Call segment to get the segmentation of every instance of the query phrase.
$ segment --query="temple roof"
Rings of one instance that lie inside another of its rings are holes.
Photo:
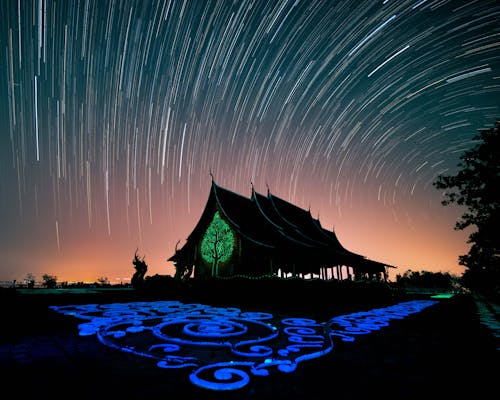
[[[350,251],[344,248],[338,239],[334,231],[329,231],[323,228],[318,219],[314,219],[311,213],[268,192],[267,196],[257,193],[252,186],[251,198],[248,198],[219,186],[212,180],[211,191],[204,211],[199,221],[187,239],[186,244],[171,257],[168,261],[176,261],[182,254],[192,250],[197,238],[201,237],[212,215],[214,208],[220,211],[222,216],[241,237],[264,249],[290,253],[298,255],[309,254],[316,259],[331,265],[350,265],[358,267],[363,270],[382,270],[390,265],[370,260],[363,256]]]

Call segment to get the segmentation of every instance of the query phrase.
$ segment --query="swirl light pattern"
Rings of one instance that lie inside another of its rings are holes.
[[[393,319],[401,319],[436,303],[432,300],[414,300],[387,307],[335,317],[326,322],[321,323],[309,318],[280,318],[266,312],[243,312],[237,308],[221,308],[198,304],[186,304],[174,301],[141,302],[55,306],[49,307],[60,313],[87,320],[79,325],[80,336],[96,335],[103,344],[119,350],[154,359],[160,368],[189,368],[191,372],[189,377],[192,383],[202,388],[218,391],[240,389],[248,384],[252,376],[266,377],[273,371],[292,373],[300,362],[320,357],[333,351],[333,337],[352,342],[356,335],[366,334],[385,326]]]

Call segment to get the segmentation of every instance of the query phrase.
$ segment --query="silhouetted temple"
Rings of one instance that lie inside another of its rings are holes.
[[[389,265],[371,260],[345,249],[337,238],[335,232],[323,229],[318,219],[314,219],[311,213],[273,195],[268,191],[267,196],[257,193],[252,186],[251,198],[247,198],[219,186],[212,180],[210,195],[200,219],[185,244],[168,260],[174,262],[178,274],[188,276],[194,271],[194,278],[217,276],[226,277],[235,275],[254,276],[272,275],[287,276],[317,276],[323,279],[365,279],[386,280]]]

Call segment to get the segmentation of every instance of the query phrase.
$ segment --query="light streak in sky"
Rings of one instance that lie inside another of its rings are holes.
[[[56,233],[57,247],[58,251],[60,251],[60,242],[59,229],[59,225],[57,219],[55,222]]]
[[[35,74],[34,79],[34,111],[35,131],[36,153],[36,161],[40,161],[39,136],[39,132],[38,111],[38,92],[37,90],[38,86],[37,81],[37,77]]]
[[[381,68],[386,64],[410,47],[409,45],[406,45],[404,48],[398,51],[391,56],[387,59],[381,64],[367,75],[370,77]]]
[[[427,2],[429,0],[420,0],[419,2],[412,7],[412,10],[417,8],[421,5]]]
[[[452,83],[475,76],[481,74],[489,72],[493,72],[492,71],[490,67],[485,67],[487,68],[481,68],[473,71],[467,72],[463,72],[458,75],[453,77],[446,80],[447,83]]]
[[[105,173],[105,191],[106,211],[106,215],[107,229],[108,235],[111,235],[111,229],[110,214],[109,193],[109,173],[107,170]]]
[[[171,109],[169,106],[168,108],[163,138],[162,154],[161,171],[161,184],[165,183],[164,182],[165,159],[166,155],[167,137],[168,137],[169,127]]]
[[[184,125],[182,136],[180,152],[179,167],[179,172],[178,177],[179,181],[181,180],[182,172],[182,162],[184,146],[185,135],[186,133],[186,128],[187,124],[185,122]]]
[[[392,15],[389,19],[385,21],[369,34],[362,40],[349,52],[349,56],[351,56],[365,43],[378,32],[388,24],[396,18],[396,15]]]

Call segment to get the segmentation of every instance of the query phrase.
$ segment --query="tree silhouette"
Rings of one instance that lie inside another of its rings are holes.
[[[24,279],[24,281],[28,288],[34,288],[35,282],[35,275],[32,273],[27,273]]]
[[[110,284],[110,282],[108,278],[106,277],[99,277],[96,283],[100,285],[101,286],[109,286]]]
[[[500,224],[500,120],[497,120],[493,128],[481,130],[474,138],[477,143],[474,147],[462,154],[458,165],[459,171],[454,175],[440,175],[434,183],[435,188],[448,190],[444,193],[445,199],[441,202],[445,206],[453,204],[465,206],[467,210],[456,223],[455,230],[463,230],[471,226],[476,229],[469,235],[468,242],[472,244],[469,253],[459,257],[459,264],[466,267],[463,277],[463,284],[472,289],[498,292],[500,288],[500,244],[498,232]]]
[[[216,211],[212,220],[206,231],[201,244],[201,254],[203,259],[208,263],[212,265],[212,276],[219,276],[219,264],[228,260],[233,252],[234,244],[234,236],[230,227],[221,217],[218,211]]]
[[[53,275],[47,274],[43,274],[42,277],[43,283],[45,287],[51,289],[51,288],[55,288],[57,285],[57,277]]]
[[[426,270],[419,271],[407,270],[402,274],[396,274],[396,282],[398,286],[413,288],[440,289],[438,290],[454,290],[458,288],[458,277],[449,273],[425,271]]]

